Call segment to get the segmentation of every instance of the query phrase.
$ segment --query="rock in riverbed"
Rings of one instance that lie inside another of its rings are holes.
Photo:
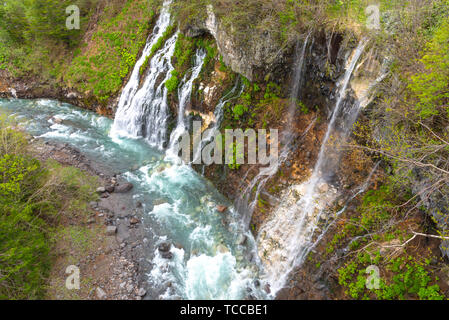
[[[119,185],[114,188],[116,193],[124,193],[129,192],[132,188],[133,190],[133,184],[132,184],[128,182],[127,183],[123,183]]]
[[[140,288],[137,293],[138,296],[142,297],[146,295],[146,290],[142,288]]]
[[[63,120],[62,119],[57,117],[53,117],[52,119],[54,123],[58,124],[62,124],[63,122]]]
[[[221,213],[223,213],[229,208],[227,207],[222,205],[218,205],[217,207],[217,211]]]
[[[96,189],[97,194],[98,193],[102,193],[106,192],[106,189],[104,187],[100,187]]]
[[[96,294],[99,300],[100,299],[102,300],[106,298],[106,294],[104,290],[102,288],[98,287],[96,289]]]
[[[170,251],[170,247],[171,247],[170,243],[166,242],[161,243],[158,247],[158,249],[161,253],[168,252]]]
[[[117,227],[115,226],[108,226],[106,230],[106,235],[110,236],[115,235],[117,231]]]
[[[161,253],[162,258],[169,260],[171,260],[173,258],[173,254],[170,252],[165,252]]]

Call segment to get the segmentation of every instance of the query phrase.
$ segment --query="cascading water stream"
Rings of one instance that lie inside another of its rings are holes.
[[[277,172],[280,166],[287,160],[289,155],[294,148],[293,142],[296,138],[295,133],[292,129],[294,126],[294,122],[297,106],[297,101],[300,96],[300,90],[302,86],[302,82],[304,71],[304,67],[306,55],[306,50],[312,32],[309,32],[301,46],[297,45],[295,61],[296,61],[296,65],[292,80],[292,89],[290,93],[290,98],[286,129],[282,134],[284,141],[283,146],[279,155],[277,166],[270,168],[261,168],[258,173],[251,181],[241,195],[236,201],[235,205],[238,211],[243,215],[245,226],[249,227],[250,222],[260,194],[268,180],[273,177]],[[303,133],[301,138],[305,137],[316,121],[314,119]],[[243,179],[244,184],[246,179]]]
[[[149,144],[162,150],[167,142],[167,119],[168,115],[167,90],[164,83],[171,77],[171,73],[174,69],[171,60],[178,35],[178,32],[166,41],[164,47],[153,56],[150,62],[149,69],[146,75],[144,83],[139,88],[139,81],[140,67],[143,63],[142,60],[143,56],[139,60],[141,63],[136,65],[133,71],[133,75],[122,93],[111,132],[111,136],[116,137],[145,138]],[[165,31],[169,25],[166,21],[170,19],[168,8],[171,2],[166,1],[162,12],[156,24],[155,35],[150,38],[148,46],[151,47],[158,39],[161,33]],[[160,81],[161,76],[165,77]]]
[[[142,84],[137,76],[143,57],[135,68],[121,100],[114,122],[97,114],[63,103],[47,100],[0,100],[0,112],[12,116],[33,135],[45,139],[68,143],[86,155],[92,164],[111,175],[121,173],[119,178],[123,178],[133,183],[134,187],[130,192],[126,210],[133,210],[141,205],[143,212],[143,225],[145,238],[142,243],[147,255],[143,258],[152,264],[147,274],[148,285],[147,296],[154,299],[267,299],[263,281],[254,281],[259,277],[259,269],[254,257],[255,241],[250,232],[242,227],[240,216],[225,197],[218,192],[211,183],[198,174],[188,165],[169,160],[162,148],[165,140],[167,108],[165,84],[173,68],[170,62],[177,37],[176,33],[154,54]],[[180,91],[180,100],[184,109],[190,97],[191,84],[199,71],[203,53],[199,52],[190,79],[184,82]],[[151,46],[168,24],[163,11],[147,47]],[[227,206],[227,210],[221,214],[218,205]],[[221,111],[216,114],[217,123],[222,118]],[[222,100],[223,104],[234,94],[230,94]],[[159,249],[164,242],[164,253]],[[180,126],[184,120],[180,118]]]
[[[140,192],[133,197],[142,203],[146,213],[145,218],[147,231],[153,245],[148,257],[152,264],[152,268],[148,275],[151,296],[167,299],[242,299],[249,296],[256,298],[265,298],[266,294],[261,283],[252,281],[258,276],[258,265],[254,261],[255,241],[250,232],[242,227],[239,215],[223,196],[216,191],[212,184],[203,179],[187,164],[183,163],[174,157],[172,147],[186,129],[185,110],[190,100],[193,82],[201,71],[205,53],[198,50],[192,72],[183,81],[178,93],[179,105],[177,126],[171,136],[170,146],[164,156],[153,159],[139,169],[126,172],[122,176],[137,186],[136,190]],[[123,99],[117,111],[111,134],[114,142],[119,145],[127,145],[130,137],[139,142],[141,137],[161,152],[165,148],[167,127],[166,119],[168,111],[166,83],[173,68],[171,61],[177,37],[176,34],[167,40],[162,49],[156,52],[152,58],[143,84],[128,86],[137,90],[122,93]],[[233,94],[229,94],[220,101],[216,111],[216,121],[213,130],[217,130],[221,123],[223,106]],[[165,242],[171,243],[169,252],[160,252],[159,245]],[[225,214],[220,214],[217,209],[218,204],[229,206]],[[136,82],[135,76],[129,80]]]
[[[137,60],[133,70],[129,79],[126,85],[123,89],[119,101],[118,106],[118,110],[127,110],[130,106],[140,83],[140,69],[144,63],[146,59],[150,54],[152,48],[167,29],[170,24],[170,18],[169,7],[171,3],[171,0],[164,2],[160,15],[157,21],[152,33],[147,40],[146,44],[142,52],[141,57]]]
[[[326,205],[333,202],[335,198],[335,194],[324,180],[335,168],[335,159],[331,159],[328,144],[331,135],[335,133],[336,121],[339,116],[343,102],[346,98],[347,88],[355,67],[363,51],[367,41],[363,39],[356,48],[348,66],[339,88],[339,92],[332,116],[327,128],[313,173],[309,180],[302,184],[286,191],[281,203],[272,214],[272,218],[263,225],[258,236],[258,246],[259,254],[264,264],[266,273],[266,279],[270,284],[274,293],[283,288],[291,271],[297,266],[301,264],[313,245],[313,237],[322,214]],[[343,115],[344,118],[356,119],[352,113]],[[293,193],[298,193],[301,197],[299,201],[294,200]],[[350,109],[358,114],[359,106]],[[347,138],[341,136],[340,139]]]
[[[178,96],[179,104],[177,121],[177,125],[175,129],[172,133],[170,139],[170,143],[168,152],[174,152],[175,144],[179,139],[186,131],[185,114],[186,107],[190,100],[192,91],[193,83],[200,73],[202,69],[204,63],[204,59],[206,55],[206,51],[201,49],[196,52],[195,58],[194,65],[190,73],[187,73],[182,81],[179,89],[178,90]]]
[[[194,150],[192,162],[190,163],[197,163],[201,158],[201,154],[203,149],[205,145],[212,142],[216,134],[218,133],[223,120],[223,109],[226,104],[233,99],[240,97],[244,90],[244,86],[242,83],[239,93],[236,93],[240,85],[239,77],[231,90],[220,99],[214,110],[214,116],[215,120],[211,128],[207,130],[203,133],[202,139],[197,149]]]

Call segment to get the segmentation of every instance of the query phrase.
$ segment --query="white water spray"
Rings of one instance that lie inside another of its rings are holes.
[[[301,185],[293,187],[286,191],[280,204],[273,214],[271,219],[260,230],[258,237],[259,254],[265,266],[266,280],[270,283],[273,294],[284,287],[290,273],[294,268],[302,263],[314,244],[313,238],[322,214],[326,206],[334,201],[337,194],[336,190],[332,188],[324,181],[324,177],[326,166],[333,159],[328,159],[328,142],[335,128],[342,104],[346,97],[346,90],[356,65],[368,41],[362,40],[354,52],[341,84],[336,104],[324,138],[314,170],[310,179]],[[298,193],[301,197],[299,201],[295,200]],[[358,112],[359,108],[353,108]]]
[[[296,66],[292,81],[292,89],[290,93],[290,99],[286,129],[283,133],[284,143],[279,156],[277,166],[260,169],[258,174],[253,178],[236,202],[235,205],[238,211],[243,215],[245,226],[249,227],[252,216],[260,194],[268,181],[276,174],[279,168],[288,158],[291,152],[294,148],[293,141],[296,137],[292,129],[294,125],[294,121],[297,107],[297,100],[300,95],[300,90],[302,86],[303,72],[306,54],[305,55],[311,34],[311,32],[309,32],[301,47],[297,45],[295,61],[296,61]],[[305,137],[314,124],[316,119],[314,119],[302,134],[301,138]],[[242,182],[245,183],[246,175]]]
[[[173,152],[175,145],[178,140],[186,131],[185,115],[186,105],[190,102],[193,84],[195,80],[199,75],[202,69],[204,63],[204,59],[206,55],[206,51],[201,49],[196,52],[194,65],[191,71],[187,73],[182,81],[178,91],[179,108],[178,109],[177,125],[175,129],[171,134],[170,141],[169,151]]]
[[[171,63],[171,59],[177,38],[177,33],[167,40],[163,48],[152,57],[144,83],[140,85],[140,68],[149,54],[153,46],[167,29],[170,22],[170,15],[168,9],[171,1],[166,1],[159,18],[156,23],[153,35],[149,39],[142,55],[135,66],[129,81],[125,87],[120,98],[119,103],[111,133],[112,136],[121,136],[133,138],[145,138],[152,146],[163,149],[167,139],[167,113],[168,109],[167,100],[167,89],[164,84],[171,76],[171,71],[174,69]],[[164,80],[160,81],[160,77],[165,74]]]

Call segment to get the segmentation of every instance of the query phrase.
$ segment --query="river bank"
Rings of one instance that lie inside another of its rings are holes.
[[[145,260],[142,252],[144,243],[142,233],[141,214],[125,214],[131,210],[125,207],[132,203],[131,194],[113,192],[106,194],[101,192],[99,200],[89,203],[90,211],[90,216],[76,216],[61,221],[61,227],[70,227],[75,232],[65,237],[60,237],[55,244],[55,260],[50,272],[46,299],[119,300],[140,300],[145,297],[146,292],[144,280]],[[78,150],[65,143],[52,142],[30,137],[30,153],[36,158],[43,162],[54,160],[64,166],[70,166],[78,168],[87,174],[97,177],[100,185],[110,187],[112,183],[119,186],[114,177],[105,172],[101,171],[95,163],[88,159]],[[76,265],[80,270],[80,279],[81,285],[79,290],[68,290],[65,285],[68,275],[65,271],[69,265]]]

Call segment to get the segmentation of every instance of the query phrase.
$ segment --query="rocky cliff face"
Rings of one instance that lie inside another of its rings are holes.
[[[224,28],[220,20],[215,13],[212,5],[207,5],[207,18],[203,20],[196,20],[195,22],[185,25],[182,30],[187,36],[194,37],[207,33],[211,34],[215,39],[220,53],[223,57],[224,62],[236,72],[243,75],[251,81],[258,81],[263,80],[266,75],[270,74],[274,77],[279,76],[280,68],[285,65],[288,48],[280,48],[273,34],[256,30],[252,30],[251,38],[245,43],[232,34],[232,29],[228,30]]]

